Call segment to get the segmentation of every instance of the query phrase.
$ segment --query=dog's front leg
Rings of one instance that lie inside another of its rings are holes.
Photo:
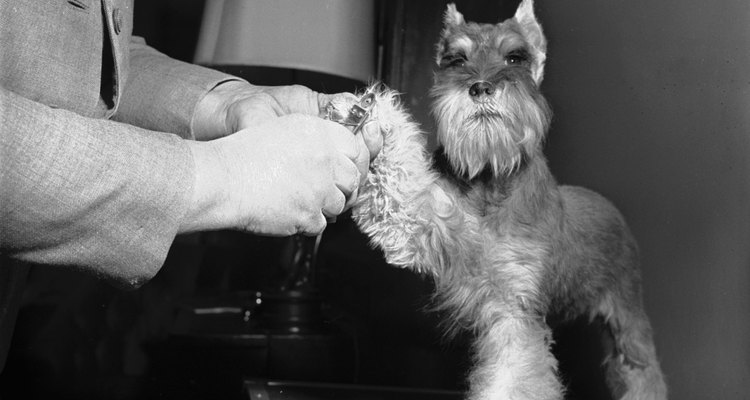
[[[456,234],[476,222],[457,205],[457,195],[454,188],[441,184],[438,174],[433,170],[431,157],[425,148],[425,136],[402,108],[393,92],[387,90],[378,94],[372,113],[372,122],[379,125],[384,138],[382,151],[372,163],[367,183],[360,188],[360,194],[352,215],[359,228],[370,237],[371,243],[383,250],[386,260],[393,265],[413,268],[419,271],[439,275],[448,263],[448,258],[460,248],[467,248],[462,235]]]
[[[535,317],[519,312],[515,312],[499,307],[502,311],[493,318],[492,322],[483,324],[480,328],[474,350],[475,366],[470,375],[469,382],[470,386],[468,400],[563,400],[563,388],[556,375],[557,363],[550,351],[551,331],[541,317]]]

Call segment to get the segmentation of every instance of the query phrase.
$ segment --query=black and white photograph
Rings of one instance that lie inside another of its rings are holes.
[[[0,400],[215,400],[744,400],[750,388],[750,48],[750,3],[745,1],[485,0],[0,0]]]

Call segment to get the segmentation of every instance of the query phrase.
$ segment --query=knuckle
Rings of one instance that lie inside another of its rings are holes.
[[[316,235],[322,233],[326,226],[326,221],[322,214],[319,212],[315,215],[311,215],[309,219],[306,222],[302,230],[303,233],[307,234]]]
[[[327,148],[319,146],[309,148],[309,157],[312,165],[329,168],[335,168],[335,164],[333,162],[334,157],[332,151]],[[324,169],[319,172],[324,173],[328,171]]]
[[[286,87],[290,92],[298,93],[302,93],[302,92],[306,93],[311,91],[310,89],[302,85],[298,84],[293,84]]]

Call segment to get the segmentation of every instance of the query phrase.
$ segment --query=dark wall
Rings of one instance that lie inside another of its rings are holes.
[[[658,352],[674,399],[746,399],[750,372],[750,151],[750,81],[746,75],[750,64],[750,3],[740,0],[711,2],[667,0],[658,2],[641,0],[624,2],[580,1],[538,1],[539,14],[550,42],[547,72],[543,87],[555,112],[547,148],[553,171],[561,181],[594,188],[614,201],[624,213],[641,245],[646,307],[654,325]]]
[[[205,0],[157,0],[153,1],[142,1],[136,2],[134,10],[134,20],[133,35],[144,37],[149,45],[176,59],[191,62],[193,58],[199,32]]]

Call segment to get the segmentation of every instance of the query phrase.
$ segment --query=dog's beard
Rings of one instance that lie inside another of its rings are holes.
[[[432,110],[438,124],[438,141],[443,147],[447,158],[457,173],[470,179],[487,169],[496,177],[509,174],[519,168],[525,157],[541,144],[548,126],[551,114],[547,102],[537,91],[534,83],[529,77],[519,76],[502,80],[496,84],[495,92],[479,101],[473,100],[464,85],[456,83],[448,77],[438,77],[431,93],[435,99]]]

